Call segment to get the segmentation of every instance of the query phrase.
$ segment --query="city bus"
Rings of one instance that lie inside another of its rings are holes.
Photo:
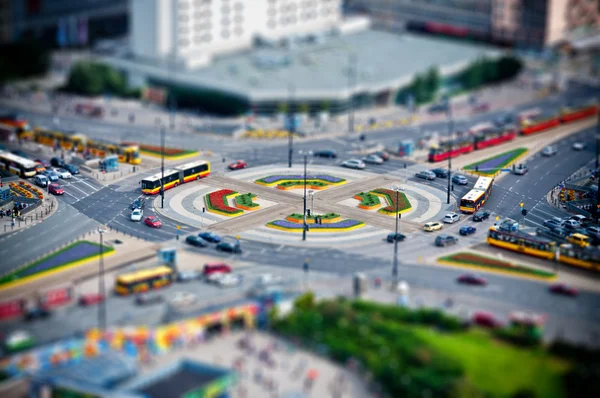
[[[115,293],[125,296],[126,295],[139,293],[148,291],[152,289],[157,289],[168,285],[173,282],[175,275],[174,270],[166,266],[159,266],[151,268],[138,270],[122,274],[117,276],[115,282]]]
[[[550,260],[555,259],[556,245],[554,241],[541,237],[532,235],[519,231],[504,231],[497,227],[490,227],[488,234],[487,243],[493,246],[525,254]]]
[[[62,142],[64,138],[64,134],[60,132],[51,130],[44,128],[36,128],[34,131],[34,141],[40,144],[52,147],[61,146],[61,142]]]
[[[80,153],[84,152],[87,146],[87,138],[85,135],[74,132],[69,132],[64,134],[63,138],[60,143],[61,147],[65,150],[72,151]]]
[[[193,161],[171,169],[165,170],[164,175],[163,183],[165,191],[180,184],[206,177],[210,174],[210,162],[206,161]],[[161,181],[161,172],[152,176],[143,179],[141,183],[142,187],[142,192],[147,195],[154,195],[160,193]]]
[[[493,178],[489,177],[479,177],[474,186],[461,200],[460,205],[460,211],[464,213],[473,213],[483,206],[487,200],[491,192],[494,180]]]
[[[593,247],[582,248],[572,244],[561,244],[559,250],[558,261],[568,265],[586,269],[597,272],[600,272],[600,249]]]
[[[138,165],[141,163],[141,159],[139,151],[139,146],[135,145],[126,145],[122,144],[121,146],[117,147],[117,152],[118,158],[120,163],[126,163],[134,165]]]
[[[0,151],[0,167],[14,174],[16,174],[22,178],[28,178],[32,177],[36,175],[36,168],[37,164],[33,161],[29,159],[24,158],[5,151]]]
[[[0,124],[14,128],[16,133],[19,140],[32,140],[33,136],[33,132],[28,122],[24,119],[20,119],[14,114],[9,114],[5,115],[0,115]]]

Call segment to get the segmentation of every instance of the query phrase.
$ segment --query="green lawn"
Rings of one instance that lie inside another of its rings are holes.
[[[469,379],[477,388],[488,393],[490,397],[509,397],[521,390],[530,390],[536,393],[535,397],[564,397],[561,376],[569,367],[568,363],[552,357],[541,349],[524,349],[490,338],[489,334],[481,330],[473,330],[452,334],[438,333],[431,328],[419,327],[412,327],[414,332],[432,347],[441,353],[459,361],[464,368]]]

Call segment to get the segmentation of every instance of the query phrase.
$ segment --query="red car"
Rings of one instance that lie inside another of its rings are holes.
[[[59,184],[55,183],[51,183],[48,187],[48,192],[55,195],[62,195],[65,193],[64,190]]]
[[[160,221],[158,217],[154,216],[149,216],[145,218],[144,223],[149,226],[155,228],[159,228],[162,226],[162,222]]]
[[[246,161],[242,160],[238,160],[228,165],[228,168],[231,170],[237,170],[246,168],[247,164]]]
[[[551,285],[549,289],[551,293],[560,294],[568,296],[575,297],[578,295],[578,291],[575,289],[564,284],[560,283],[556,284]]]
[[[96,293],[92,293],[94,294],[87,294],[80,296],[79,300],[79,304],[82,306],[87,306],[97,304],[101,302],[105,299],[104,295]]]
[[[483,278],[472,274],[464,274],[466,275],[462,275],[457,278],[457,282],[465,284],[483,286],[487,285],[487,281]]]
[[[204,276],[208,276],[213,274],[220,273],[224,274],[225,273],[231,273],[232,271],[231,267],[228,265],[224,263],[208,263],[204,265],[203,274]]]
[[[500,322],[495,318],[493,314],[486,312],[479,311],[474,313],[472,317],[472,320],[474,324],[481,326],[490,328],[494,328],[502,326]]]

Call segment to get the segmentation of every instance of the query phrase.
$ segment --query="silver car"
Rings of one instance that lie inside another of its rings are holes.
[[[362,158],[362,160],[363,162],[371,164],[376,164],[378,165],[383,164],[384,160],[380,157],[376,155],[372,154]]]
[[[342,165],[344,167],[356,169],[364,169],[366,166],[364,162],[358,159],[351,159],[343,162]]]
[[[434,172],[433,172],[429,170],[424,170],[415,174],[416,177],[419,178],[429,180],[435,180],[436,177]]]

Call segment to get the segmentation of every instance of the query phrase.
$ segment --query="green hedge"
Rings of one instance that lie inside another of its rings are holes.
[[[479,263],[474,261],[467,261],[454,259],[454,256],[461,253],[456,253],[453,255],[440,257],[439,260],[454,263],[458,265],[467,265],[480,267],[486,269],[496,270],[508,272],[517,274],[528,275],[545,278],[554,278],[556,274],[521,265],[507,266],[497,266],[483,263]],[[488,257],[477,255],[477,257],[488,258]]]
[[[253,198],[256,198],[257,194],[247,193],[246,194],[242,194],[237,196],[235,199],[236,203],[243,206],[248,207],[259,207],[259,205],[258,204],[253,202]]]
[[[277,186],[288,187],[301,186],[305,185],[303,180],[298,180],[296,181],[286,181],[279,184]],[[313,180],[307,180],[307,185],[308,185],[323,187],[330,185],[321,181]]]
[[[361,198],[361,202],[360,204],[364,206],[375,206],[379,204],[381,204],[379,197],[369,192],[361,192],[356,195]]]

